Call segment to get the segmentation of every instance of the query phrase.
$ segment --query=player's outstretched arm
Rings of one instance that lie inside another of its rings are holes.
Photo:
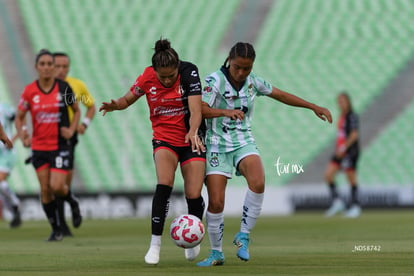
[[[139,97],[134,94],[130,91],[129,91],[123,96],[116,100],[111,99],[111,101],[109,102],[103,102],[100,108],[99,107],[99,112],[103,111],[103,115],[104,117],[107,112],[111,112],[115,110],[121,110],[125,109],[131,105],[132,104],[136,102]]]
[[[268,95],[268,96],[285,104],[293,106],[298,107],[306,108],[312,110],[321,120],[326,121],[326,120],[330,123],[332,123],[332,116],[330,112],[327,108],[321,107],[315,104],[309,102],[303,99],[292,94],[286,92],[275,87],[273,87],[272,92],[272,93]]]
[[[243,121],[244,117],[244,113],[242,110],[238,109],[231,110],[229,109],[219,109],[210,107],[206,102],[202,102],[202,112],[203,118],[207,119],[210,118],[224,117],[228,117],[234,120],[238,119]]]

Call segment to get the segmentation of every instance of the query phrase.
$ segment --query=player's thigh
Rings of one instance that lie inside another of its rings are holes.
[[[67,171],[61,170],[57,170],[51,167],[50,172],[50,185],[54,193],[60,196],[64,196],[66,195],[68,191],[67,180]]]
[[[244,158],[239,161],[238,165],[238,169],[242,175],[246,178],[250,190],[256,193],[263,193],[264,191],[265,177],[263,165],[260,156],[254,153],[244,157]]]
[[[47,203],[53,200],[53,193],[50,184],[50,168],[48,167],[44,167],[36,171],[36,173],[40,186],[41,199],[42,203]]]
[[[333,181],[334,178],[336,174],[340,168],[340,163],[338,163],[335,161],[330,161],[326,167],[324,176],[326,181],[329,182]]]
[[[181,166],[181,169],[184,180],[184,185],[185,193],[186,197],[191,199],[200,197],[203,183],[205,176],[205,162],[200,160],[201,161],[192,161],[188,162]]]
[[[208,204],[208,211],[214,213],[218,213],[223,211],[225,202],[225,192],[227,181],[228,178],[226,176],[219,174],[211,174],[206,176],[206,183],[209,203]]]
[[[157,177],[157,183],[160,184],[167,185],[172,187],[174,183],[175,172],[177,168],[178,162],[178,156],[173,150],[166,148],[157,149],[154,153],[154,158],[155,166]]]

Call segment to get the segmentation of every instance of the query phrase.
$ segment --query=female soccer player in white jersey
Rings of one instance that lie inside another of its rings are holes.
[[[248,261],[250,257],[248,249],[249,239],[249,234],[255,225],[261,210],[264,192],[264,169],[251,130],[251,114],[256,96],[264,95],[291,106],[301,107],[311,109],[320,119],[332,122],[332,118],[329,110],[311,103],[277,88],[251,72],[255,58],[255,50],[251,44],[239,42],[232,47],[224,64],[219,70],[206,77],[206,85],[203,92],[203,104],[202,109],[203,117],[207,119],[207,126],[206,143],[207,149],[206,182],[209,199],[206,216],[207,228],[211,246],[211,252],[208,258],[198,263],[197,266],[208,266],[221,265],[225,262],[222,250],[222,239],[224,227],[224,217],[223,212],[227,179],[232,178],[233,168],[235,166],[237,175],[242,175],[247,179],[248,189],[244,200],[240,231],[235,236],[233,243],[238,247],[237,255],[241,260]]]

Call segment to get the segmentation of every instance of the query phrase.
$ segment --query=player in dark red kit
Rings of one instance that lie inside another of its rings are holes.
[[[342,93],[338,95],[338,103],[341,113],[338,122],[338,130],[336,142],[335,153],[326,169],[325,175],[325,179],[329,186],[332,200],[332,204],[325,215],[329,217],[334,215],[344,210],[345,206],[343,200],[339,197],[334,180],[336,174],[341,168],[345,172],[351,187],[351,198],[350,207],[345,214],[346,217],[352,218],[359,217],[361,210],[358,200],[358,189],[356,172],[359,153],[359,133],[358,129],[359,127],[358,116],[353,110],[350,98],[347,93]]]
[[[52,227],[52,232],[47,241],[52,241],[61,240],[63,236],[57,213],[56,200],[59,197],[69,202],[78,208],[78,202],[72,196],[66,184],[66,175],[71,166],[70,149],[71,138],[75,132],[79,122],[80,112],[71,88],[66,82],[56,79],[55,78],[54,58],[51,52],[42,49],[36,57],[35,67],[38,73],[38,79],[26,86],[21,96],[15,121],[15,125],[19,136],[25,147],[31,146],[33,154],[32,157],[32,163],[36,171],[37,176],[40,183],[41,197],[43,208]],[[31,138],[24,123],[27,112],[31,113],[33,132]],[[73,119],[69,124],[68,106],[71,106],[74,112]]]
[[[202,219],[204,208],[204,203],[201,192],[205,171],[205,148],[200,138],[203,134],[204,125],[202,121],[201,106],[201,84],[197,67],[192,63],[180,61],[177,53],[170,45],[169,40],[161,39],[155,43],[155,52],[152,58],[152,66],[147,67],[124,96],[118,99],[103,103],[100,109],[104,115],[108,112],[125,109],[145,94],[148,103],[153,131],[153,152],[157,178],[157,185],[153,199],[151,220],[152,226],[152,237],[150,247],[145,257],[145,262],[149,264],[157,264],[159,260],[161,238],[168,209],[170,195],[173,187],[175,172],[179,162],[184,180],[184,187],[188,208],[188,212]],[[200,246],[185,250],[185,257],[189,260],[194,260],[200,252]]]

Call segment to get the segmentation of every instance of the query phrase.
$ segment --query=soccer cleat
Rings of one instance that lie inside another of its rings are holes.
[[[341,199],[338,198],[333,201],[331,206],[330,207],[325,213],[325,217],[330,217],[335,215],[345,210],[345,205]]]
[[[344,217],[349,218],[356,218],[360,216],[361,214],[361,209],[359,205],[355,204],[354,203],[344,215]]]
[[[10,227],[12,228],[16,228],[20,226],[22,222],[21,219],[21,217],[19,209],[17,206],[13,206],[13,218],[10,223]]]
[[[66,225],[62,225],[61,227],[63,236],[66,237],[73,237],[73,235],[70,230],[68,226]]]
[[[217,250],[211,250],[211,252],[208,258],[202,261],[197,263],[197,266],[202,267],[219,266],[224,264],[224,260],[225,260],[223,253]]]
[[[145,263],[155,265],[159,263],[160,256],[159,258],[160,252],[160,246],[155,245],[151,245],[146,255],[145,256]]]
[[[183,251],[185,251],[185,257],[188,261],[192,261],[199,255],[200,251],[200,245],[198,245],[192,248],[187,248]]]
[[[81,225],[82,221],[82,217],[80,212],[79,205],[78,201],[75,199],[70,203],[72,214],[72,223],[75,228],[77,228]]]
[[[244,233],[241,232],[237,233],[234,239],[233,244],[237,246],[238,247],[237,256],[239,258],[244,261],[248,261],[250,258],[248,247],[249,243],[249,235],[248,233]]]
[[[46,241],[61,241],[63,238],[63,233],[59,231],[52,231],[52,232],[49,237]]]

